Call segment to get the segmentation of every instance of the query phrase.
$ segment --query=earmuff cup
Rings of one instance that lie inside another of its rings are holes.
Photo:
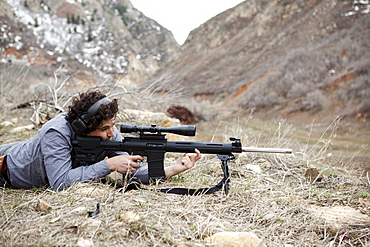
[[[79,117],[71,123],[72,128],[77,135],[82,136],[86,134],[85,132],[87,128],[86,123],[84,123],[84,121]]]

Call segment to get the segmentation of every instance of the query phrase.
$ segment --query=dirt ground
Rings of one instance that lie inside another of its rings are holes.
[[[92,246],[198,246],[207,247],[212,245],[206,242],[207,238],[218,232],[254,232],[268,246],[326,246],[338,243],[342,246],[367,246],[370,242],[368,231],[370,226],[363,223],[337,225],[313,214],[312,207],[322,210],[331,207],[343,207],[354,210],[364,218],[370,217],[369,178],[357,175],[355,170],[346,170],[352,162],[344,167],[339,166],[345,159],[335,155],[327,156],[335,151],[331,143],[336,143],[336,137],[330,135],[331,131],[324,137],[298,129],[285,122],[279,125],[270,121],[262,121],[256,118],[225,121],[217,121],[197,124],[196,141],[228,142],[230,136],[241,138],[244,146],[290,148],[294,150],[294,155],[284,155],[249,153],[240,154],[230,165],[231,179],[229,195],[221,193],[192,197],[188,196],[168,195],[148,190],[142,190],[123,193],[107,185],[96,183],[79,183],[64,191],[56,192],[47,187],[31,190],[1,189],[0,194],[0,245],[9,246],[75,246],[82,241]],[[221,179],[220,162],[217,158],[210,155],[204,155],[195,168],[180,176],[175,177],[159,187],[172,187],[195,188],[213,186]],[[12,128],[29,124],[27,118],[19,118],[15,126],[1,127],[1,142],[7,142],[28,139],[36,133],[37,129],[24,130],[17,133],[12,133]],[[306,168],[314,166],[324,175],[320,181],[312,181],[305,177]],[[96,210],[96,204],[100,202],[100,213],[93,217],[88,217],[88,212]],[[165,161],[172,163],[176,156],[169,154]],[[250,167],[260,167],[260,174],[250,169]],[[152,185],[145,188],[156,189],[157,185]]]

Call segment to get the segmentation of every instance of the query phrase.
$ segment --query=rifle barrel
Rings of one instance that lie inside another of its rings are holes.
[[[259,148],[247,147],[243,147],[242,150],[244,152],[254,152],[271,153],[283,153],[290,154],[292,153],[292,149],[288,149],[272,148]]]

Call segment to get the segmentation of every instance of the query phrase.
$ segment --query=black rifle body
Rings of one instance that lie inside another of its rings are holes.
[[[117,151],[126,152],[132,155],[140,155],[147,158],[149,173],[149,177],[152,179],[160,179],[164,178],[164,156],[166,152],[193,153],[196,148],[202,153],[207,154],[214,154],[231,156],[235,153],[241,153],[243,150],[239,139],[235,139],[232,143],[195,142],[179,141],[167,141],[164,134],[148,134],[140,137],[126,137],[121,141],[102,141],[100,137],[86,137],[78,136],[73,142],[75,162],[81,165],[90,165],[98,162],[101,158],[101,154],[106,151]]]
[[[232,153],[251,152],[280,153],[291,153],[292,149],[266,148],[243,148],[240,139],[234,138],[230,138],[231,143],[196,142],[182,141],[167,141],[166,135],[161,132],[166,132],[189,136],[194,136],[196,130],[195,126],[185,126],[165,128],[153,125],[150,127],[127,125],[121,125],[121,133],[140,132],[140,137],[124,137],[122,141],[102,141],[100,137],[84,136],[78,136],[72,141],[73,151],[73,167],[91,165],[105,158],[108,152],[126,152],[131,155],[140,155],[147,158],[148,165],[149,179],[156,180],[165,178],[164,165],[164,157],[166,152],[190,153],[194,153],[196,149],[205,154],[217,154],[219,159],[223,162],[221,166],[224,172],[224,180],[228,180],[228,174],[227,161],[235,157]]]

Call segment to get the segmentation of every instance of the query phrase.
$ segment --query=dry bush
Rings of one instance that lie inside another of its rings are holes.
[[[185,88],[173,88],[171,85],[171,78],[168,76],[164,76],[152,82],[149,86],[133,89],[128,89],[123,86],[118,84],[113,78],[100,79],[96,85],[85,86],[81,83],[77,84],[73,77],[63,64],[53,72],[53,77],[38,78],[34,76],[35,72],[30,67],[21,65],[11,64],[0,64],[0,85],[1,101],[0,110],[5,114],[2,114],[3,120],[17,112],[23,117],[27,115],[30,120],[36,125],[42,124],[54,117],[59,113],[67,111],[73,97],[88,90],[99,90],[104,93],[109,97],[119,99],[121,109],[132,109],[150,111],[166,112],[169,106],[177,102],[183,102],[182,97]]]
[[[245,93],[241,107],[269,107],[279,104],[286,104],[293,100],[302,98],[302,110],[320,109],[326,105],[323,96],[318,95],[318,91],[324,94],[324,90],[329,87],[331,82],[343,75],[355,71],[359,75],[354,79],[349,81],[343,85],[341,85],[342,89],[338,93],[338,100],[346,100],[343,98],[350,98],[352,104],[357,104],[360,102],[367,102],[368,86],[368,77],[369,57],[368,48],[369,32],[364,31],[363,27],[369,24],[369,18],[364,16],[358,24],[350,29],[344,29],[339,32],[333,33],[325,42],[312,44],[304,48],[298,48],[290,51],[283,57],[277,70],[268,74],[266,77],[255,83],[253,83]]]
[[[5,118],[10,116],[14,117],[14,113],[17,113],[17,110],[20,109],[20,117],[24,114],[23,109],[30,109],[26,114],[32,114],[28,117],[36,124],[39,124],[53,117],[57,114],[63,111],[70,98],[73,93],[72,90],[65,89],[65,83],[69,80],[62,68],[60,68],[54,72],[54,79],[37,75],[40,74],[28,66],[16,64],[0,64],[1,107],[4,113],[3,117]]]
[[[15,64],[1,63],[0,64],[0,109],[3,115],[7,113],[11,108],[22,102],[19,101],[28,97],[29,91],[25,89],[29,87],[27,85],[29,78],[33,79],[33,71],[27,66]]]
[[[182,84],[174,83],[174,77],[168,74],[164,74],[159,77],[153,80],[151,80],[145,83],[136,90],[135,91],[136,103],[135,108],[141,110],[148,110],[155,111],[166,112],[169,107],[173,105],[181,105],[187,99],[183,100],[188,89],[184,86],[178,86]],[[178,85],[175,87],[172,85]]]

